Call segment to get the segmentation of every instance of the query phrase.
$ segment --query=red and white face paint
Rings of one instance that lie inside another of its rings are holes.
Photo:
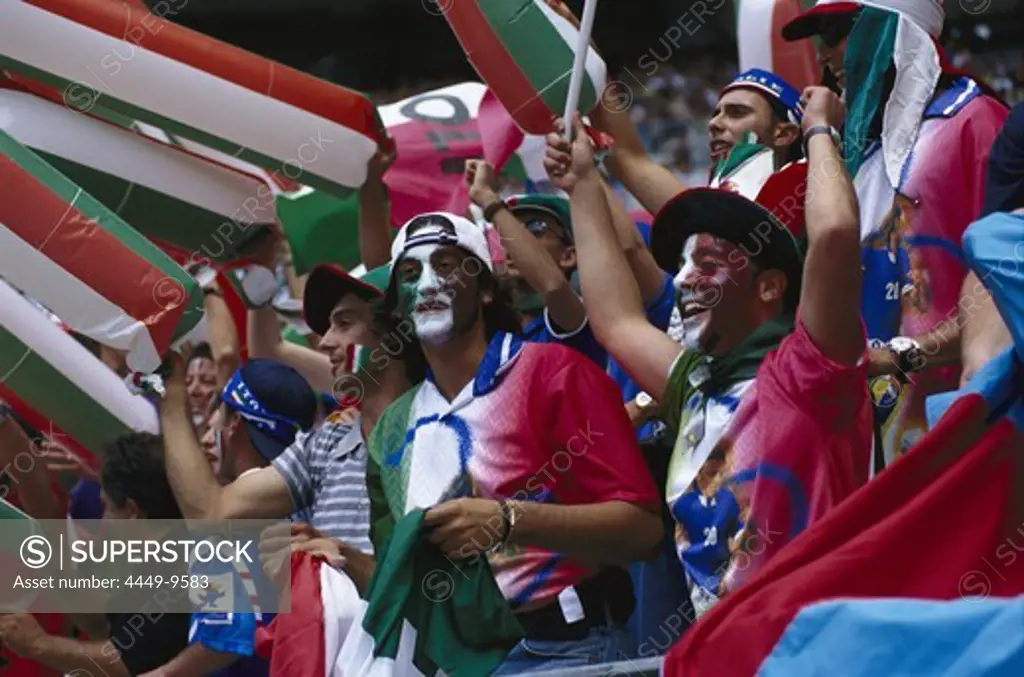
[[[742,322],[743,307],[746,301],[739,281],[746,280],[744,270],[750,263],[737,245],[704,233],[690,236],[685,243],[681,257],[681,269],[674,279],[678,311],[682,328],[682,344],[688,349],[706,352],[713,350],[723,338],[732,338],[732,325]]]

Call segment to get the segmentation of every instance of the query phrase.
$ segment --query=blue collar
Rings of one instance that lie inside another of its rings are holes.
[[[479,397],[487,394],[496,388],[501,379],[509,370],[520,354],[524,345],[523,339],[516,335],[498,331],[494,334],[490,342],[476,374],[473,391],[475,397]]]
[[[924,113],[924,119],[941,117],[948,118],[954,117],[958,113],[971,101],[982,94],[981,87],[969,77],[963,76],[953,82],[950,88],[935,96],[927,107]]]
[[[495,333],[489,343],[474,379],[473,396],[480,397],[487,394],[497,387],[501,379],[505,375],[521,352],[525,342],[520,336],[499,331]],[[436,386],[432,371],[428,367],[425,379]]]

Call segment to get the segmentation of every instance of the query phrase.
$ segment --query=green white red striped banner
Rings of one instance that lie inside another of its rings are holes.
[[[157,247],[79,187],[4,132],[0,130],[0,267],[6,280],[50,309],[68,326],[108,346],[127,351],[128,366],[135,371],[150,372],[160,365],[162,353],[196,326],[202,318],[202,293],[193,279]]]
[[[143,397],[131,394],[120,378],[10,286],[0,281],[0,392],[10,390],[27,406],[48,420],[83,447],[97,456],[105,443],[122,434],[132,431],[160,432],[156,409]]]
[[[265,180],[198,156],[180,148],[97,119],[24,92],[0,88],[0,129],[33,151],[147,237],[219,262],[230,261],[262,229],[276,220],[273,195]]]
[[[549,7],[544,0],[448,0],[444,15],[477,72],[510,113],[521,129],[530,134],[546,134],[553,130],[553,121],[564,114],[579,32],[572,24]],[[591,49],[587,54],[583,82],[577,109],[584,115],[598,105],[607,76],[605,61]]]
[[[821,69],[817,61],[813,39],[786,43],[781,34],[782,27],[805,9],[799,0],[736,0],[737,32],[737,41],[739,53],[739,68],[741,72],[755,67],[773,72],[801,91],[806,87],[821,84]]]
[[[161,19],[141,8],[105,0],[0,0],[0,65],[62,91],[68,107],[84,112],[97,107],[152,125],[268,169],[283,172],[287,178],[345,196],[364,182],[368,163],[380,142],[374,106],[363,96]]]

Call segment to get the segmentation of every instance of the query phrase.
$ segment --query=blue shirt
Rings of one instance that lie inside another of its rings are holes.
[[[909,257],[906,249],[902,247],[893,252],[886,248],[876,248],[869,243],[862,250],[863,283],[862,290],[862,313],[869,339],[884,343],[899,335],[902,313],[902,298],[910,283],[910,272]]]
[[[605,349],[597,340],[592,331],[587,320],[576,330],[572,332],[563,332],[557,331],[551,321],[546,307],[542,314],[529,322],[520,334],[526,342],[541,343],[559,343],[573,349],[591,359],[603,369],[606,367],[609,358]]]
[[[275,614],[262,612],[260,608],[276,598],[276,591],[258,562],[248,565],[248,586],[233,565],[214,561],[194,565],[191,574],[209,576],[209,586],[206,591],[193,593],[200,603],[226,610],[193,613],[189,637],[189,643],[199,642],[207,648],[218,652],[238,655],[240,658],[231,665],[213,674],[223,677],[263,677],[269,674],[269,663],[255,655],[256,628],[270,624]]]

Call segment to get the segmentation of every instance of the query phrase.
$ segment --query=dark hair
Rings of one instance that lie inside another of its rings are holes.
[[[517,333],[521,331],[521,317],[514,307],[509,291],[499,284],[498,279],[477,256],[471,256],[479,265],[480,272],[477,277],[480,292],[490,291],[492,295],[492,302],[483,306],[482,315],[487,340],[491,339],[497,332]],[[406,366],[406,376],[411,384],[417,384],[425,379],[428,365],[419,340],[414,337],[408,342],[403,344],[399,359],[403,360]],[[398,302],[396,285],[393,278],[388,288],[381,309],[393,324],[397,324],[396,315]]]
[[[200,359],[213,360],[212,352],[209,343],[205,342],[202,342],[195,345],[192,349],[185,364],[190,364],[193,360]]]
[[[112,503],[123,508],[130,499],[136,502],[144,517],[151,519],[182,519],[182,514],[169,484],[165,471],[163,441],[160,436],[147,433],[133,432],[122,435],[106,445],[100,476],[101,487]]]

